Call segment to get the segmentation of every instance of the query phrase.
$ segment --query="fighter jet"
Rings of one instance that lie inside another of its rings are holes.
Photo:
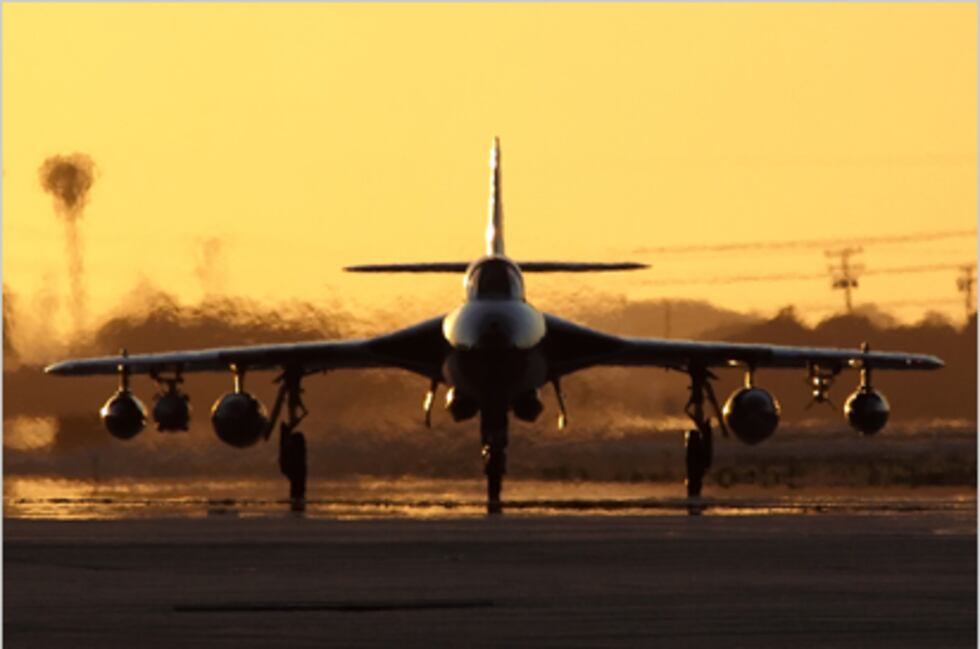
[[[859,385],[844,403],[844,416],[859,432],[870,436],[884,427],[890,413],[887,399],[871,385],[872,370],[932,370],[944,366],[940,358],[921,354],[870,351],[865,343],[859,350],[627,337],[603,333],[538,310],[526,299],[523,274],[529,272],[577,272],[634,270],[646,267],[638,263],[589,263],[511,260],[504,248],[500,141],[495,137],[491,150],[489,216],[486,232],[486,254],[472,262],[386,264],[349,267],[346,271],[379,273],[464,272],[464,301],[451,311],[401,330],[370,338],[231,347],[157,353],[66,360],[46,367],[46,373],[69,376],[119,374],[120,386],[100,410],[104,425],[115,438],[131,439],[145,427],[148,412],[128,387],[131,374],[147,374],[160,385],[151,414],[160,431],[188,430],[189,398],[178,389],[185,372],[228,372],[233,378],[233,390],[215,400],[210,421],[219,439],[235,447],[247,447],[269,438],[279,421],[279,460],[294,502],[306,497],[306,437],[297,428],[307,412],[302,400],[302,378],[321,372],[390,367],[418,374],[429,382],[423,410],[428,424],[439,385],[447,386],[445,407],[456,422],[478,418],[489,514],[501,512],[510,415],[531,423],[543,413],[540,390],[552,385],[559,405],[559,428],[567,422],[560,381],[570,374],[599,366],[654,366],[685,373],[691,378],[690,395],[685,411],[694,424],[686,434],[687,494],[700,497],[703,478],[712,460],[712,416],[724,434],[731,430],[740,441],[755,445],[775,433],[781,412],[777,399],[753,381],[757,368],[796,368],[806,370],[815,402],[825,401],[834,377],[849,368],[860,372]],[[276,370],[280,387],[271,414],[245,388],[245,373]],[[745,383],[720,406],[712,387],[713,368],[736,367],[744,369]]]

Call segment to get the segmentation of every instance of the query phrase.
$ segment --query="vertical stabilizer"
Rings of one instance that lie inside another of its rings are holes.
[[[499,138],[493,137],[490,159],[491,177],[489,191],[489,216],[486,231],[486,256],[505,256],[503,233],[503,218],[501,184],[501,156]],[[630,270],[648,268],[645,264],[630,262],[573,262],[551,261],[522,261],[518,263],[522,272],[584,272]],[[436,262],[373,264],[349,266],[344,269],[349,272],[384,273],[454,273],[467,272],[473,264],[458,262]]]
[[[494,137],[490,158],[491,181],[490,186],[489,209],[489,218],[486,232],[487,250],[487,255],[504,255],[503,222],[500,171],[500,145],[498,137]]]

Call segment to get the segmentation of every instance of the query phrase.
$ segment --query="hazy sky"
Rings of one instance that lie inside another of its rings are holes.
[[[645,260],[654,269],[632,274],[530,278],[528,299],[554,305],[584,291],[639,298],[699,298],[734,308],[766,311],[794,302],[820,315],[843,301],[826,279],[738,284],[657,285],[664,280],[827,271],[822,248],[659,256],[636,249],[664,246],[855,237],[971,229],[977,224],[977,10],[975,4],[617,4],[259,5],[260,4],[3,4],[3,281],[29,306],[66,329],[72,320],[65,227],[39,183],[38,169],[50,155],[82,152],[93,158],[98,172],[78,228],[90,321],[112,309],[142,279],[194,301],[206,291],[330,302],[358,312],[395,303],[405,318],[452,307],[461,296],[460,277],[344,276],[339,267],[357,263],[471,259],[483,251],[490,138],[501,136],[508,252],[518,259]],[[933,307],[962,317],[955,271],[867,276],[855,300],[912,303],[900,312],[910,319]],[[868,269],[976,261],[976,238],[957,238],[865,247],[860,260]]]

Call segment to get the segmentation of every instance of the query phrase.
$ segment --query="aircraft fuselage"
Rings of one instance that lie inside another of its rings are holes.
[[[504,256],[492,255],[477,260],[470,266],[465,279],[466,301],[443,319],[443,334],[452,350],[444,366],[444,376],[447,383],[484,406],[508,407],[517,397],[541,386],[547,381],[547,366],[540,345],[546,333],[545,319],[542,313],[526,302],[522,275],[517,265]]]

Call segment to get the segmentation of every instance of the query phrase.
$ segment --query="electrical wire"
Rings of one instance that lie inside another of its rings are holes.
[[[858,243],[862,246],[910,243],[917,243],[947,239],[971,237],[977,237],[977,229],[924,232],[885,236],[853,236],[846,238],[833,238],[760,242],[738,242],[706,245],[702,244],[635,248],[632,252],[636,254],[666,255],[755,251],[771,251],[831,247]]]
[[[647,280],[642,284],[652,286],[710,285],[760,282],[796,281],[829,280],[829,274],[825,273],[789,273],[750,275],[727,275],[696,278],[670,278]],[[928,264],[867,269],[857,274],[858,277],[879,275],[923,273],[956,270],[961,270],[970,263],[961,263],[957,264]]]

